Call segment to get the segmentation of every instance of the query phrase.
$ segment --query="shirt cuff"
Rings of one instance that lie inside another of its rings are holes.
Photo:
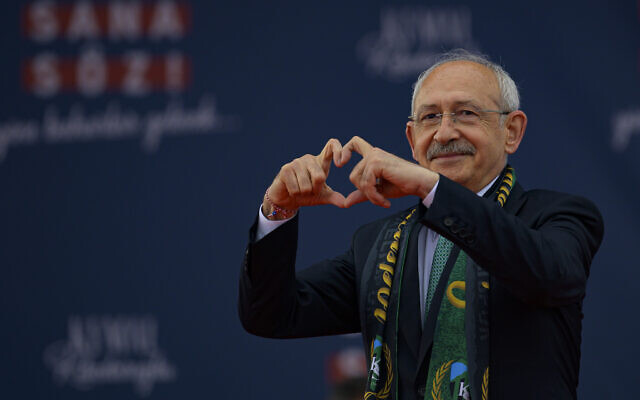
[[[256,231],[255,241],[258,241],[271,232],[280,226],[294,217],[295,215],[289,218],[281,220],[270,220],[266,218],[263,214],[261,210],[261,204],[258,211],[258,223]]]
[[[435,184],[431,190],[423,200],[422,203],[428,208],[430,207],[434,199],[436,191],[437,188],[439,183],[439,178],[438,180]]]

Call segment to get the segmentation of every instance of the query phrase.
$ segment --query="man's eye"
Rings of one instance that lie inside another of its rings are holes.
[[[456,113],[456,114],[461,116],[470,117],[477,116],[477,115],[474,111],[466,109],[464,109],[457,112]]]
[[[433,120],[437,118],[437,114],[433,113],[428,113],[430,114],[424,114],[421,118],[421,120],[426,121]]]

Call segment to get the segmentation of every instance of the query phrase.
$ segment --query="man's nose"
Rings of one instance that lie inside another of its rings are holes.
[[[454,116],[450,114],[443,113],[441,118],[440,123],[435,133],[434,138],[439,143],[444,145],[452,140],[458,139],[460,137],[460,133],[457,129],[457,125],[454,121]]]

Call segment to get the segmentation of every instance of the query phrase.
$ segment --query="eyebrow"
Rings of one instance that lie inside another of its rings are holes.
[[[466,106],[472,106],[477,109],[481,109],[475,101],[468,99],[470,100],[458,100],[453,102],[453,107]],[[415,114],[419,114],[424,111],[429,109],[438,108],[438,105],[434,104],[426,104],[419,106]]]

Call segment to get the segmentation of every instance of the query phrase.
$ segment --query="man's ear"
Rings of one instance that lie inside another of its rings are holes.
[[[506,130],[505,145],[505,152],[508,154],[514,154],[517,150],[524,136],[527,124],[527,116],[522,110],[516,110],[509,114],[506,121],[504,123],[504,129]]]
[[[414,133],[412,124],[411,120],[406,123],[406,131],[405,129],[407,139],[409,143],[412,150],[412,155],[413,159],[417,161],[415,154],[414,140],[413,135]]]

